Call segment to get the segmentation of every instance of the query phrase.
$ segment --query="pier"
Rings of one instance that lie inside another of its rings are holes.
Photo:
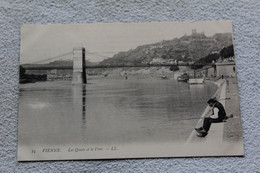
[[[87,83],[86,68],[85,52],[85,48],[74,48],[73,51],[73,71],[72,84],[85,84]]]

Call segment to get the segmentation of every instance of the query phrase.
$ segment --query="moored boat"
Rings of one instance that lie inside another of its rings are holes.
[[[181,76],[177,77],[177,81],[182,82],[187,82],[189,79],[189,77],[187,73],[182,74]]]
[[[188,80],[188,83],[191,84],[203,84],[204,82],[204,78],[192,78]]]
[[[161,75],[161,79],[168,79],[167,76],[163,75],[162,77]]]

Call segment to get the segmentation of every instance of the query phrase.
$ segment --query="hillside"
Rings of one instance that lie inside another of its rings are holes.
[[[228,46],[232,44],[232,33],[222,33],[216,34],[212,37],[208,37],[203,33],[197,33],[195,32],[188,36],[186,35],[178,39],[177,38],[152,44],[138,46],[138,47],[125,52],[121,52],[117,54],[110,58],[104,60],[99,64],[106,65],[124,65],[122,64],[131,65],[143,63],[145,64],[152,63],[159,63],[173,61],[193,62],[203,57],[204,57],[213,52],[219,52],[224,47]]]

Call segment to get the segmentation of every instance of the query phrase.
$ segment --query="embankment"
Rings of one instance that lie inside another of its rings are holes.
[[[212,98],[215,98],[221,102],[223,101],[226,102],[223,100],[221,100],[225,98],[226,88],[225,84],[225,80],[219,79],[221,80],[214,81],[210,81],[208,82],[213,82],[214,84],[218,86],[218,88],[214,95],[213,94]],[[202,126],[204,118],[208,115],[209,115],[211,109],[208,105],[202,114],[201,116],[201,120],[200,118],[196,126],[197,127],[198,127]],[[189,143],[194,142],[192,141],[197,141],[198,137],[195,135],[197,134],[195,130],[193,130],[191,134],[188,139],[187,138],[186,144]]]

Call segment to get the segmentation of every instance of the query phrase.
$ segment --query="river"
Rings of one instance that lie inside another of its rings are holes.
[[[190,86],[186,83],[178,82],[174,79],[166,80],[151,78],[147,79],[137,80],[131,79],[127,80],[119,79],[93,79],[88,81],[87,85],[73,86],[70,81],[54,81],[40,82],[20,85],[19,100],[19,119],[18,140],[19,146],[48,145],[92,144],[129,143],[136,142],[185,141],[189,136],[198,120],[192,118],[199,118],[207,105],[207,101],[215,92],[217,88],[214,84],[206,83],[203,85],[194,85]]]

